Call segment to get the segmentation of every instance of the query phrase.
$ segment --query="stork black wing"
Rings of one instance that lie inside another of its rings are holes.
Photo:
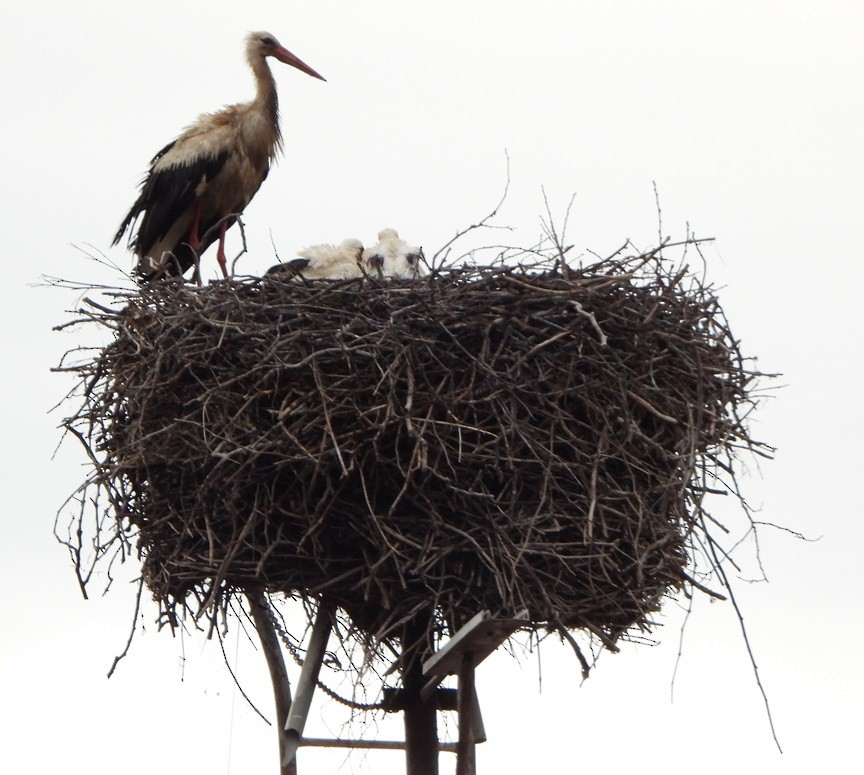
[[[113,239],[112,245],[117,245],[120,241],[127,230],[147,207],[147,186],[152,170],[153,165],[163,156],[175,146],[176,139],[164,147],[151,159],[147,177],[142,182],[140,186],[142,190],[138,198],[125,217]],[[134,239],[130,237],[130,246],[134,244]]]
[[[201,156],[187,163],[179,163],[154,171],[154,165],[174,147],[173,141],[153,157],[148,175],[141,186],[141,193],[124,220],[115,237],[113,244],[117,244],[127,229],[143,214],[137,234],[130,239],[130,245],[139,256],[147,256],[152,247],[167,234],[173,225],[193,204],[197,195],[196,190],[202,182],[211,180],[221,171],[230,152],[224,151],[215,156]]]
[[[265,276],[287,275],[289,277],[295,276],[303,270],[309,267],[310,263],[310,259],[300,258],[296,258],[286,262],[278,264],[269,268],[265,273]]]

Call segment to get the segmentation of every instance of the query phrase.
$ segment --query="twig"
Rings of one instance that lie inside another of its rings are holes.
[[[506,167],[506,180],[503,193],[499,201],[490,213],[483,218],[477,223],[460,230],[449,240],[442,245],[433,255],[429,263],[433,270],[439,269],[438,257],[446,253],[451,246],[458,240],[475,229],[483,228],[488,226],[488,222],[494,218],[505,201],[508,194],[510,183],[510,162],[509,155],[505,149]]]
[[[138,589],[136,595],[136,601],[129,636],[123,651],[119,655],[115,657],[107,674],[107,678],[111,678],[118,664],[128,653],[137,628],[137,622],[143,590],[144,579],[141,576],[138,581]]]

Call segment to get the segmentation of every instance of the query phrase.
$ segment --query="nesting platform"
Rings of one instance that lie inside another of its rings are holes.
[[[251,588],[329,602],[347,613],[359,633],[378,640],[396,639],[404,623],[426,613],[434,634],[451,634],[481,609],[505,616],[526,609],[533,626],[589,630],[612,642],[633,627],[646,627],[665,596],[688,584],[687,566],[704,489],[714,485],[711,473],[750,441],[744,422],[752,378],[713,292],[684,268],[670,269],[656,252],[573,269],[549,260],[528,267],[454,268],[412,281],[240,279],[199,288],[169,282],[115,295],[115,306],[85,309],[86,316],[113,333],[108,346],[74,367],[83,390],[81,407],[67,422],[92,454],[93,470],[87,485],[101,493],[94,545],[126,542],[140,553],[145,583],[169,619],[179,607],[197,614],[219,610],[235,591]]]

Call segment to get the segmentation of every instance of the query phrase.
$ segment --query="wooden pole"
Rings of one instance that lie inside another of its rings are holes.
[[[436,709],[434,692],[429,699],[424,699],[421,693],[425,682],[423,671],[423,659],[428,630],[429,615],[419,615],[405,625],[402,641],[402,649],[404,662],[402,668],[402,682],[405,702],[404,707],[405,740],[406,756],[406,775],[438,775],[438,742]]]
[[[458,734],[456,775],[476,775],[475,721],[474,723],[476,698],[475,687],[475,673],[473,661],[474,655],[467,651],[461,655],[461,663],[458,678]]]
[[[276,723],[279,745],[280,775],[297,775],[296,758],[284,765],[286,734],[284,730],[292,700],[290,684],[280,644],[275,630],[267,594],[263,591],[258,594],[248,593],[251,615],[260,639],[272,682],[276,709]]]

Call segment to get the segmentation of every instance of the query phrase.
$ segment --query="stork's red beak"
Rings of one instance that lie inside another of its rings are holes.
[[[279,46],[273,50],[272,55],[280,61],[294,67],[307,74],[323,81],[326,80],[318,73],[289,51],[283,47]]]

